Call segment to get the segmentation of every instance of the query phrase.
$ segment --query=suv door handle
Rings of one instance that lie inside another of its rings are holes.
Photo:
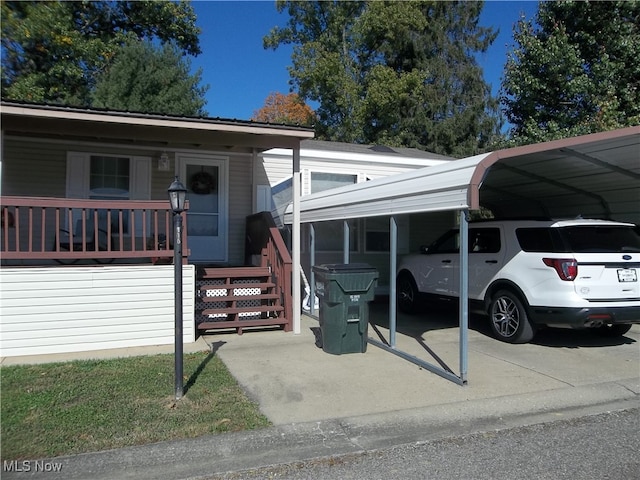
[[[499,262],[496,260],[486,260],[485,263],[492,264],[496,264]]]
[[[447,264],[451,263],[451,260],[447,259],[443,260],[442,259],[442,263],[447,263]]]

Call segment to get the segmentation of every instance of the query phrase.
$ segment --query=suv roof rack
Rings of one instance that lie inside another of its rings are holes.
[[[548,221],[555,220],[549,217],[539,216],[522,216],[506,217],[502,216],[502,217],[489,218],[474,220],[469,223],[478,223],[498,221]]]

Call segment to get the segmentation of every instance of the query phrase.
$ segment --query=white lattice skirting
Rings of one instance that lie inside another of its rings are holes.
[[[261,287],[254,288],[240,288],[234,289],[228,288],[212,289],[206,290],[206,297],[222,297],[230,295],[242,296],[261,295]],[[227,301],[213,302],[206,303],[201,300],[197,300],[197,309],[212,308],[223,308],[227,306]],[[236,307],[239,308],[256,306],[260,306],[261,303],[259,299],[254,300],[241,300],[237,301]],[[225,279],[213,279],[211,280],[205,280],[201,281],[203,286],[208,286],[225,285]],[[237,315],[243,318],[260,318],[260,312],[242,312]],[[210,319],[226,319],[228,315],[224,313],[206,315]],[[236,280],[232,282],[245,284],[250,283],[260,283],[259,279],[253,279],[249,280]]]

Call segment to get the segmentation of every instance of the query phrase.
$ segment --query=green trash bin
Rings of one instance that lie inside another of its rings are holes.
[[[331,264],[314,266],[313,271],[315,275],[315,293],[319,300],[319,320],[322,338],[322,350],[331,354],[358,353],[364,353],[367,347],[369,312],[369,302],[374,299],[378,275],[377,270],[369,265],[361,262],[351,264]]]

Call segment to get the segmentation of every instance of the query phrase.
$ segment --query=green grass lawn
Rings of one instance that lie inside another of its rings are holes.
[[[179,402],[174,401],[174,355],[160,355],[104,360],[21,366],[6,366],[1,368],[1,436],[2,460],[42,458],[102,450],[180,438],[265,427],[269,425],[268,419],[259,412],[257,405],[249,400],[225,366],[215,355],[204,352],[184,355],[184,396]]]

